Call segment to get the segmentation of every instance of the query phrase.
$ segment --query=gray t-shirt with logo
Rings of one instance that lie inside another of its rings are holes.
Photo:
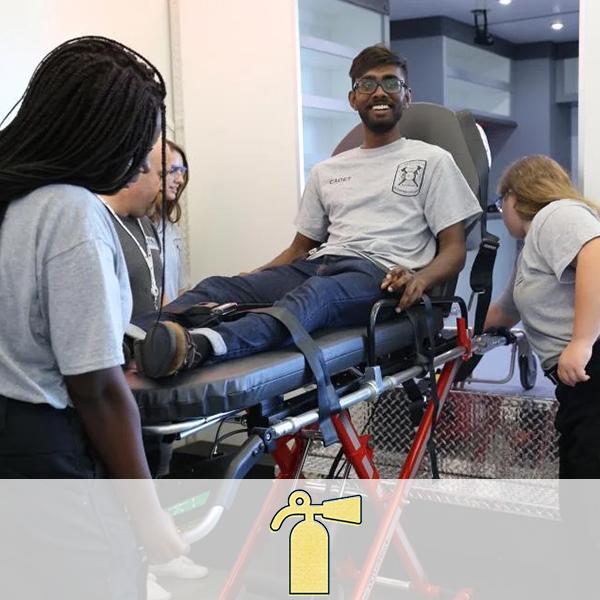
[[[538,212],[532,221],[512,279],[501,299],[502,308],[511,315],[520,314],[528,338],[544,369],[548,369],[556,365],[561,353],[571,340],[575,310],[575,279],[576,271],[572,264],[582,247],[589,241],[600,236],[600,220],[597,214],[585,204],[572,200],[559,200],[551,203]],[[511,290],[513,299],[511,304]]]
[[[63,376],[80,374],[120,365],[123,361],[122,340],[131,312],[131,298],[126,267],[118,238],[107,211],[97,196],[82,188],[58,183],[40,188],[10,203],[0,230],[0,386],[0,395],[17,400],[35,403],[47,403],[57,408],[71,406]]]
[[[316,257],[326,254],[343,255],[361,254],[388,268],[396,264],[415,269],[424,267],[434,258],[436,251],[436,236],[444,229],[464,220],[466,226],[482,212],[479,204],[450,154],[437,146],[418,141],[402,138],[392,143],[375,149],[353,149],[317,164],[312,171],[301,201],[295,224],[299,233],[311,239],[325,243],[311,256]]]

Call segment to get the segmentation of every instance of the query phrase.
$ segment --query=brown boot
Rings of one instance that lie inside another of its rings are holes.
[[[200,366],[211,354],[211,345],[207,338],[200,334],[192,334],[179,324],[169,321],[156,323],[147,333],[146,338],[142,341],[137,341],[135,345],[135,357],[138,371],[152,378],[159,378],[174,375],[180,371]]]

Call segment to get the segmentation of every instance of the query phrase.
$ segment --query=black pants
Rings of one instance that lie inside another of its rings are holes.
[[[95,457],[83,432],[76,412],[70,408],[58,410],[46,404],[34,404],[12,400],[0,396],[0,478],[88,478],[103,477],[104,471],[101,462]]]
[[[559,382],[555,391],[559,406],[555,422],[559,435],[559,473],[560,511],[562,523],[562,538],[557,549],[560,560],[561,588],[561,598],[591,598],[597,595],[597,566],[600,553],[600,482],[595,480],[600,478],[600,346],[597,342],[594,347],[592,357],[586,368],[591,379],[571,387]]]
[[[575,479],[600,478],[600,346],[597,342],[594,347],[592,357],[586,368],[587,372],[590,376],[590,380],[580,383],[573,387],[560,383],[556,387],[555,393],[559,406],[555,422],[556,428],[560,434],[559,443],[559,478]]]
[[[126,511],[115,493],[111,481],[97,479],[105,473],[103,466],[94,455],[83,432],[76,412],[72,409],[58,410],[49,406],[15,401],[0,396],[0,568],[0,580],[4,597],[21,599],[58,598],[62,600],[120,600],[145,599],[145,566],[142,562]]]
[[[170,464],[173,453],[172,441],[173,442],[173,436],[164,436],[160,435],[144,434],[143,439],[144,450],[152,478],[166,477],[170,471]]]

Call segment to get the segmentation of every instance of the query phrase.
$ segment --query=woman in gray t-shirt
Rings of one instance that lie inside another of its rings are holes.
[[[513,163],[503,175],[498,186],[503,219],[510,233],[525,242],[512,278],[500,299],[490,307],[485,327],[512,326],[521,319],[530,342],[540,359],[545,372],[557,385],[556,391],[559,407],[556,424],[560,434],[560,477],[600,477],[600,345],[600,278],[597,273],[600,262],[600,209],[580,194],[574,187],[567,174],[555,161],[545,156],[530,156]]]
[[[157,123],[165,123],[165,84],[159,72],[141,55],[111,39],[89,36],[67,41],[50,52],[36,68],[14,119],[0,131],[0,424],[0,478],[89,478],[103,476],[149,479],[148,467],[143,454],[139,412],[121,368],[123,334],[131,314],[131,298],[124,259],[112,224],[96,193],[113,194],[148,169],[147,154],[158,137]],[[44,497],[19,493],[19,486],[6,484],[1,495],[17,502],[0,510],[2,578],[3,592],[14,597],[146,598],[136,576],[143,567],[136,548],[141,542],[156,559],[169,559],[186,549],[173,523],[162,509],[151,481],[139,481],[134,495],[123,493],[129,514],[140,536],[134,541],[128,516],[111,495],[101,500],[90,492],[105,486],[68,485],[48,486]],[[43,507],[44,518],[35,518]]]

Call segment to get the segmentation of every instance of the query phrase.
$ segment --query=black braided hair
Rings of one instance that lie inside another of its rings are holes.
[[[162,132],[162,173],[166,171],[166,134],[165,83],[159,71],[143,56],[119,42],[99,36],[85,36],[66,41],[47,54],[36,68],[22,98],[16,116],[0,133],[0,224],[8,202],[47,184],[66,183],[82,186],[96,193],[114,194],[137,174],[156,138],[159,121]]]

